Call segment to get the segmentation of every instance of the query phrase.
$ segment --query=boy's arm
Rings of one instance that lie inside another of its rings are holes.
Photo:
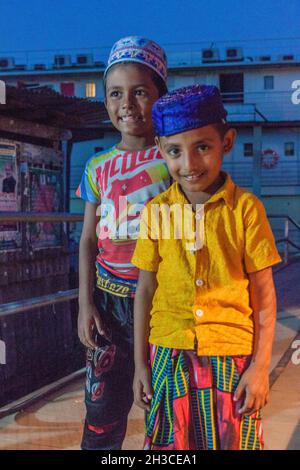
[[[93,348],[97,347],[93,334],[93,329],[95,324],[99,334],[103,334],[103,330],[99,313],[94,303],[93,296],[95,281],[95,263],[97,248],[97,237],[96,233],[97,219],[96,215],[97,205],[86,201],[85,207],[84,222],[80,241],[79,252],[79,305],[78,328],[78,333],[80,340],[86,347]]]
[[[275,329],[276,319],[276,296],[272,273],[272,268],[269,267],[260,271],[249,274],[249,285],[251,306],[253,310],[254,324],[254,346],[253,357],[250,365],[242,377],[235,393],[235,400],[237,400],[246,392],[245,402],[239,412],[250,415],[257,410],[261,409],[267,403],[269,394],[269,370],[272,352],[272,347]]]
[[[261,271],[249,274],[250,284],[250,299],[254,317],[255,337],[253,358],[252,363],[260,368],[264,368],[269,371],[272,353],[272,349],[276,322],[276,311],[277,307],[276,302],[276,294],[273,279],[272,268],[270,267]]]
[[[151,375],[148,363],[148,345],[150,317],[150,313],[152,305],[152,300],[157,286],[156,273],[142,270],[140,270],[139,278],[134,305],[134,347],[135,369],[134,387],[135,403],[140,407],[144,409],[149,409],[149,401],[152,397]]]

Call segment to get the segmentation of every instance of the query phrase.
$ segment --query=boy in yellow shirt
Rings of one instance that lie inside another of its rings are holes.
[[[276,317],[276,298],[271,267],[280,260],[263,205],[253,194],[237,186],[227,174],[221,171],[223,156],[233,148],[236,132],[226,124],[226,114],[219,91],[215,86],[195,85],[174,91],[158,99],[153,108],[153,119],[156,132],[156,142],[175,182],[168,190],[154,198],[143,211],[139,237],[132,261],[141,271],[135,299],[135,368],[134,391],[136,404],[146,410],[146,428],[145,449],[193,450],[198,449],[263,449],[263,439],[260,411],[267,402],[269,391],[268,377]]]

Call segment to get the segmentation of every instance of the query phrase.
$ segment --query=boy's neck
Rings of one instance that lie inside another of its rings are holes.
[[[195,209],[197,204],[204,204],[209,200],[211,196],[217,192],[220,187],[222,187],[225,181],[224,176],[220,173],[219,177],[212,186],[205,191],[193,192],[189,192],[183,191],[185,195],[194,208],[192,209]]]
[[[144,150],[151,147],[156,144],[155,143],[154,138],[154,132],[153,134],[146,136],[140,136],[122,135],[122,138],[119,144],[117,144],[117,149],[122,150],[131,151]]]

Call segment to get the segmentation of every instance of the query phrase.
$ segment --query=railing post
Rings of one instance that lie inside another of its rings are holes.
[[[255,125],[253,128],[253,138],[254,142],[253,157],[253,174],[252,189],[254,194],[259,197],[261,196],[261,160],[262,138],[262,125]]]
[[[285,239],[284,257],[284,264],[286,265],[288,264],[289,252],[289,219],[285,217],[284,237]]]

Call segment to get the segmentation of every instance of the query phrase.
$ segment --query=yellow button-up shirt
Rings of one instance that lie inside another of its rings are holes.
[[[196,349],[199,355],[247,355],[252,353],[254,332],[253,313],[250,303],[248,274],[271,266],[281,261],[263,205],[257,197],[234,184],[229,175],[224,173],[225,184],[198,210],[194,212],[179,185],[175,183],[166,191],[153,199],[146,207],[142,214],[139,239],[131,262],[142,270],[156,272],[158,286],[153,298],[150,325],[150,343],[166,347],[181,349]],[[178,213],[186,211],[194,215],[191,224],[186,223],[187,216],[182,218],[184,222],[178,220]],[[168,227],[168,207],[173,208],[169,212],[170,227]]]

